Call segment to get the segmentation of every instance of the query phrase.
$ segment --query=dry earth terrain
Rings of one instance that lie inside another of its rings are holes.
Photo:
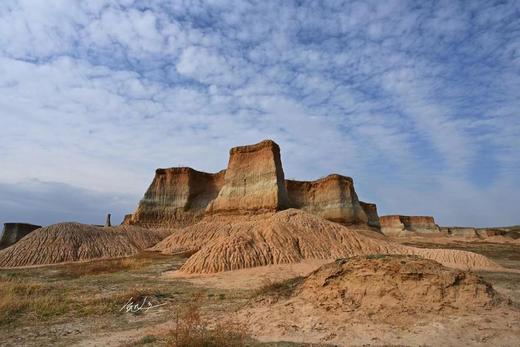
[[[450,311],[415,313],[385,311],[390,319],[359,311],[351,316],[332,311],[329,316],[316,314],[313,319],[296,322],[290,312],[277,307],[292,300],[305,300],[307,297],[285,298],[286,293],[299,284],[304,276],[326,263],[326,260],[309,260],[295,264],[282,264],[210,274],[184,274],[176,271],[187,260],[183,257],[146,252],[129,258],[14,269],[0,270],[0,331],[2,335],[1,346],[170,346],[181,345],[187,334],[195,338],[202,336],[213,341],[213,345],[291,346],[312,345],[379,346],[398,345],[402,346],[513,345],[520,337],[519,310],[520,304],[520,272],[482,272],[476,273],[492,285],[500,298],[510,298],[493,309],[475,307],[459,308]],[[461,249],[483,254],[503,266],[520,271],[520,245],[446,240],[437,243],[432,239],[403,241],[417,247]],[[133,313],[120,309],[132,298],[135,303],[159,306]],[[263,316],[262,307],[273,308],[270,320]],[[367,260],[380,261],[388,256],[368,256]],[[470,300],[467,305],[476,304]]]

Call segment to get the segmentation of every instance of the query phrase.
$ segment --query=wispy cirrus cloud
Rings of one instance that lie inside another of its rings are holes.
[[[297,2],[293,1],[231,2],[102,0],[85,2],[8,0],[0,3],[0,116],[4,134],[0,138],[0,184],[32,187],[33,178],[133,199],[145,190],[156,167],[184,165],[215,172],[226,165],[228,147],[271,138],[280,143],[287,177],[313,179],[333,171],[354,176],[360,197],[378,203],[380,213],[434,214],[441,224],[474,224],[483,225],[519,223],[518,214],[510,205],[520,198],[519,180],[520,118],[520,8],[516,2],[441,2],[429,3],[362,1]],[[81,212],[65,212],[62,219],[89,219]],[[23,211],[30,219],[43,213],[35,207]],[[78,194],[76,199],[91,199],[88,194]],[[137,201],[124,201],[125,207]]]

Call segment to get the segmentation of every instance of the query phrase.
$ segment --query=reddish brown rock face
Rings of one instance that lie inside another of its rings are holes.
[[[254,145],[231,148],[229,161],[225,176],[225,182],[217,197],[208,207],[207,213],[237,213],[249,211],[262,212],[277,211],[288,207],[288,201],[280,155],[280,150],[278,145],[272,141],[266,140]]]
[[[381,216],[380,219],[381,230],[384,234],[391,235],[403,235],[408,232],[429,233],[436,232],[440,232],[439,227],[435,223],[434,218],[430,216],[410,216],[392,215],[387,216]]]
[[[352,178],[334,174],[315,181],[303,181],[287,180],[286,185],[291,207],[301,209],[329,220],[345,224],[354,224],[361,223],[366,224],[368,221],[368,217],[362,207],[354,190]]]
[[[140,203],[135,213],[130,216],[125,216],[124,224],[135,224],[147,227],[180,227],[192,224],[201,219],[207,206],[218,194],[224,182],[224,171],[214,174],[202,172],[189,168],[171,168],[167,169],[157,169],[155,177]]]

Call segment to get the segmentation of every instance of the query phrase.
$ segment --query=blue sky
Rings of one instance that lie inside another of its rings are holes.
[[[353,176],[360,199],[377,203],[380,214],[433,215],[442,225],[520,225],[520,1],[138,1],[2,0],[0,8],[0,222],[23,221],[45,224],[67,220],[102,223],[106,212],[113,212],[116,222],[133,210],[153,177],[155,168],[182,165],[213,172],[226,167],[229,148],[270,138],[280,143],[286,178],[315,179],[333,172]]]

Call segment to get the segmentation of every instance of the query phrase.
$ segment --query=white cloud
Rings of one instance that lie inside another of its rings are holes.
[[[381,213],[434,214],[442,224],[500,224],[514,220],[516,213],[503,205],[503,195],[518,196],[519,178],[520,86],[517,23],[511,16],[519,7],[510,1],[496,6],[472,3],[469,10],[454,3],[409,7],[406,2],[326,2],[296,6],[290,2],[266,1],[256,4],[246,3],[183,1],[14,1],[0,3],[0,123],[4,129],[0,144],[1,167],[0,183],[12,184],[37,178],[76,187],[120,194],[141,195],[157,167],[184,165],[214,172],[226,166],[229,147],[271,138],[280,143],[287,177],[311,179],[333,171],[354,176],[361,199],[378,202]]]

